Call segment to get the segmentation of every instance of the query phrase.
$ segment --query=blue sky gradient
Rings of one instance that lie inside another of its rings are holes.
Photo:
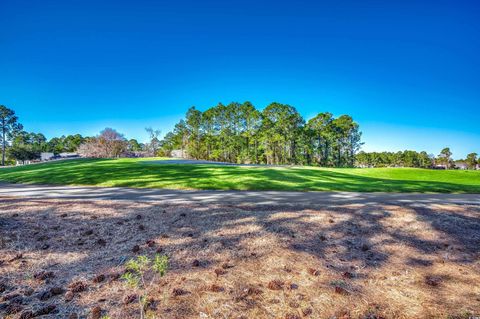
[[[146,140],[144,129],[148,125],[166,132],[183,116],[188,107],[194,105],[203,110],[220,102],[249,101],[261,108],[274,101],[291,104],[307,119],[319,112],[330,111],[336,115],[349,114],[359,123],[364,134],[365,150],[425,150],[436,155],[443,146],[450,146],[456,159],[474,151],[480,154],[480,3],[476,1],[257,1],[153,1],[48,1],[2,0],[0,6],[0,102],[16,110],[26,130],[44,133],[48,137],[77,133],[93,135],[106,126],[115,128],[129,137]]]

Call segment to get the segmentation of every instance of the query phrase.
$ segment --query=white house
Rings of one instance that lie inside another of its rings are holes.
[[[68,158],[79,157],[79,154],[75,152],[64,152],[59,154],[60,158]]]
[[[53,159],[55,155],[53,154],[55,153],[46,152],[42,152],[40,155],[40,160],[43,161],[47,161]]]
[[[464,170],[468,169],[468,167],[466,163],[462,161],[458,161],[454,162],[454,164],[456,169]]]
[[[176,149],[178,150],[172,150],[170,154],[171,157],[176,158],[188,158],[187,152],[184,150]]]

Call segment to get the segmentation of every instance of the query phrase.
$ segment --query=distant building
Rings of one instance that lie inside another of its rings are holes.
[[[57,155],[61,158],[72,158],[79,157],[79,154],[75,152],[64,152]]]
[[[32,164],[34,162],[29,160],[23,161],[16,160],[15,163],[16,166],[20,166]]]
[[[64,152],[57,155],[53,154],[55,153],[47,152],[44,152],[40,153],[40,161],[46,161],[62,159],[75,158],[79,157],[79,154],[74,152]]]
[[[142,158],[149,157],[149,153],[145,151],[128,151],[121,155],[124,157],[131,158]]]
[[[43,161],[47,161],[51,160],[55,157],[54,153],[46,152],[42,152],[40,155],[40,160]]]
[[[455,161],[454,163],[454,167],[457,169],[465,170],[468,169],[468,165],[465,162],[461,161]]]
[[[186,151],[184,150],[172,150],[170,154],[170,157],[177,158],[188,158],[188,155]]]

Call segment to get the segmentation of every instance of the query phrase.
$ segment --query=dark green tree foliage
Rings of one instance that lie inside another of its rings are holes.
[[[309,147],[307,154],[308,161],[323,166],[327,166],[332,163],[327,162],[331,159],[331,153],[330,155],[331,148],[334,143],[333,129],[332,125],[333,115],[327,112],[328,113],[321,113],[308,121],[305,130],[307,140]]]
[[[472,153],[468,154],[466,159],[465,160],[466,163],[468,168],[470,169],[474,169],[479,162],[477,156],[479,155],[476,153]]]
[[[48,145],[46,137],[40,133],[35,133],[23,131],[17,131],[11,140],[11,146],[8,151],[9,157],[23,163],[26,161],[36,160],[40,158],[40,153],[48,150]]]
[[[25,161],[36,160],[40,158],[40,152],[34,147],[36,146],[25,144],[16,144],[18,145],[13,145],[9,148],[8,153],[9,151],[9,156],[14,159],[23,163],[24,165]]]
[[[23,163],[26,161],[36,160],[40,158],[40,153],[46,150],[47,146],[47,139],[43,134],[39,133],[34,133],[23,131],[17,131],[13,137],[11,141],[11,146],[8,151],[9,157],[14,159]]]
[[[22,130],[22,125],[18,123],[18,119],[14,111],[10,109],[3,105],[0,105],[0,139],[2,151],[2,155],[1,164],[3,166],[5,165],[6,151],[9,142],[14,136],[17,132]]]
[[[28,145],[32,150],[38,153],[46,151],[48,146],[46,137],[40,133],[34,133],[23,131],[19,131],[21,132],[16,133],[12,140],[12,147],[23,146]]]
[[[71,135],[55,137],[48,141],[47,145],[44,151],[51,152],[55,154],[58,154],[66,152],[76,152],[81,144],[85,142],[86,138],[79,134]]]
[[[66,152],[76,152],[81,144],[87,140],[79,134],[63,136],[59,137],[55,137],[47,141],[46,137],[41,133],[37,133],[22,131],[18,131],[12,136],[11,141],[12,147],[23,145],[27,145],[32,148],[32,150],[38,153],[45,152],[51,152],[55,154],[58,154]]]
[[[445,147],[447,148],[442,149],[440,153],[437,158],[437,162],[440,164],[443,164],[445,167],[445,169],[448,169],[453,165],[451,157],[452,153],[449,147]]]
[[[80,134],[77,134],[73,135],[68,135],[63,138],[63,143],[64,147],[63,151],[66,152],[76,152],[79,146],[83,143],[85,139]]]
[[[349,166],[353,166],[354,164],[355,155],[360,148],[361,145],[360,140],[361,135],[358,124],[357,125],[349,115],[343,115],[332,121],[333,139],[333,144],[331,147],[333,154],[334,166],[340,167]]]
[[[143,143],[139,143],[136,139],[130,139],[128,142],[127,149],[128,151],[133,152],[139,152],[144,150],[145,149],[145,145]]]
[[[186,149],[188,142],[189,135],[188,134],[187,125],[186,125],[184,120],[181,120],[180,122],[175,125],[174,130],[173,132],[174,136],[172,141],[175,148],[179,148],[183,151]]]
[[[303,129],[304,121],[301,116],[294,107],[278,103],[272,103],[263,110],[262,115],[262,123],[260,133],[263,145],[265,160],[267,164],[298,164],[300,160],[302,151],[299,148],[299,140],[304,131]]]
[[[293,106],[279,103],[272,103],[260,112],[249,102],[241,103],[233,102],[227,105],[220,104],[202,112],[193,107],[188,110],[185,120],[181,120],[175,127],[173,131],[167,134],[161,143],[161,154],[167,155],[174,149],[186,150],[190,158],[230,162],[234,163],[297,164],[333,166],[353,166],[356,153],[361,145],[359,127],[350,116],[345,115],[335,118],[329,113],[321,113],[306,124],[302,117]]]
[[[402,152],[371,152],[367,153],[362,151],[357,154],[355,160],[355,165],[362,167],[406,167],[429,168],[433,166],[434,162],[434,158],[423,151],[421,152],[407,150]]]
[[[202,115],[200,111],[196,110],[195,107],[191,107],[187,112],[186,117],[186,126],[189,138],[189,142],[187,145],[187,150],[191,157],[198,159],[202,158],[201,129]]]
[[[175,149],[176,145],[174,141],[175,137],[173,132],[168,132],[162,141],[160,141],[160,145],[159,143],[160,148],[158,152],[157,151],[158,156],[169,156],[174,149]]]

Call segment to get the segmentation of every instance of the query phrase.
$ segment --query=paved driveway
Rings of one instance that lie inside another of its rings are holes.
[[[146,201],[160,201],[167,204],[182,203],[229,204],[266,205],[329,205],[352,204],[469,204],[480,205],[480,194],[429,194],[407,193],[370,193],[348,192],[296,192],[274,191],[219,191],[197,190],[179,190],[157,189],[91,187],[83,186],[55,186],[12,184],[0,184],[0,196],[9,196],[31,198],[45,198],[91,200],[123,200]]]
[[[161,164],[207,164],[211,165],[232,166],[248,166],[271,167],[275,167],[292,166],[290,165],[278,165],[256,164],[240,164],[225,162],[211,161],[205,160],[183,159],[177,159],[173,158],[175,159],[161,160],[146,161],[142,163]]]

